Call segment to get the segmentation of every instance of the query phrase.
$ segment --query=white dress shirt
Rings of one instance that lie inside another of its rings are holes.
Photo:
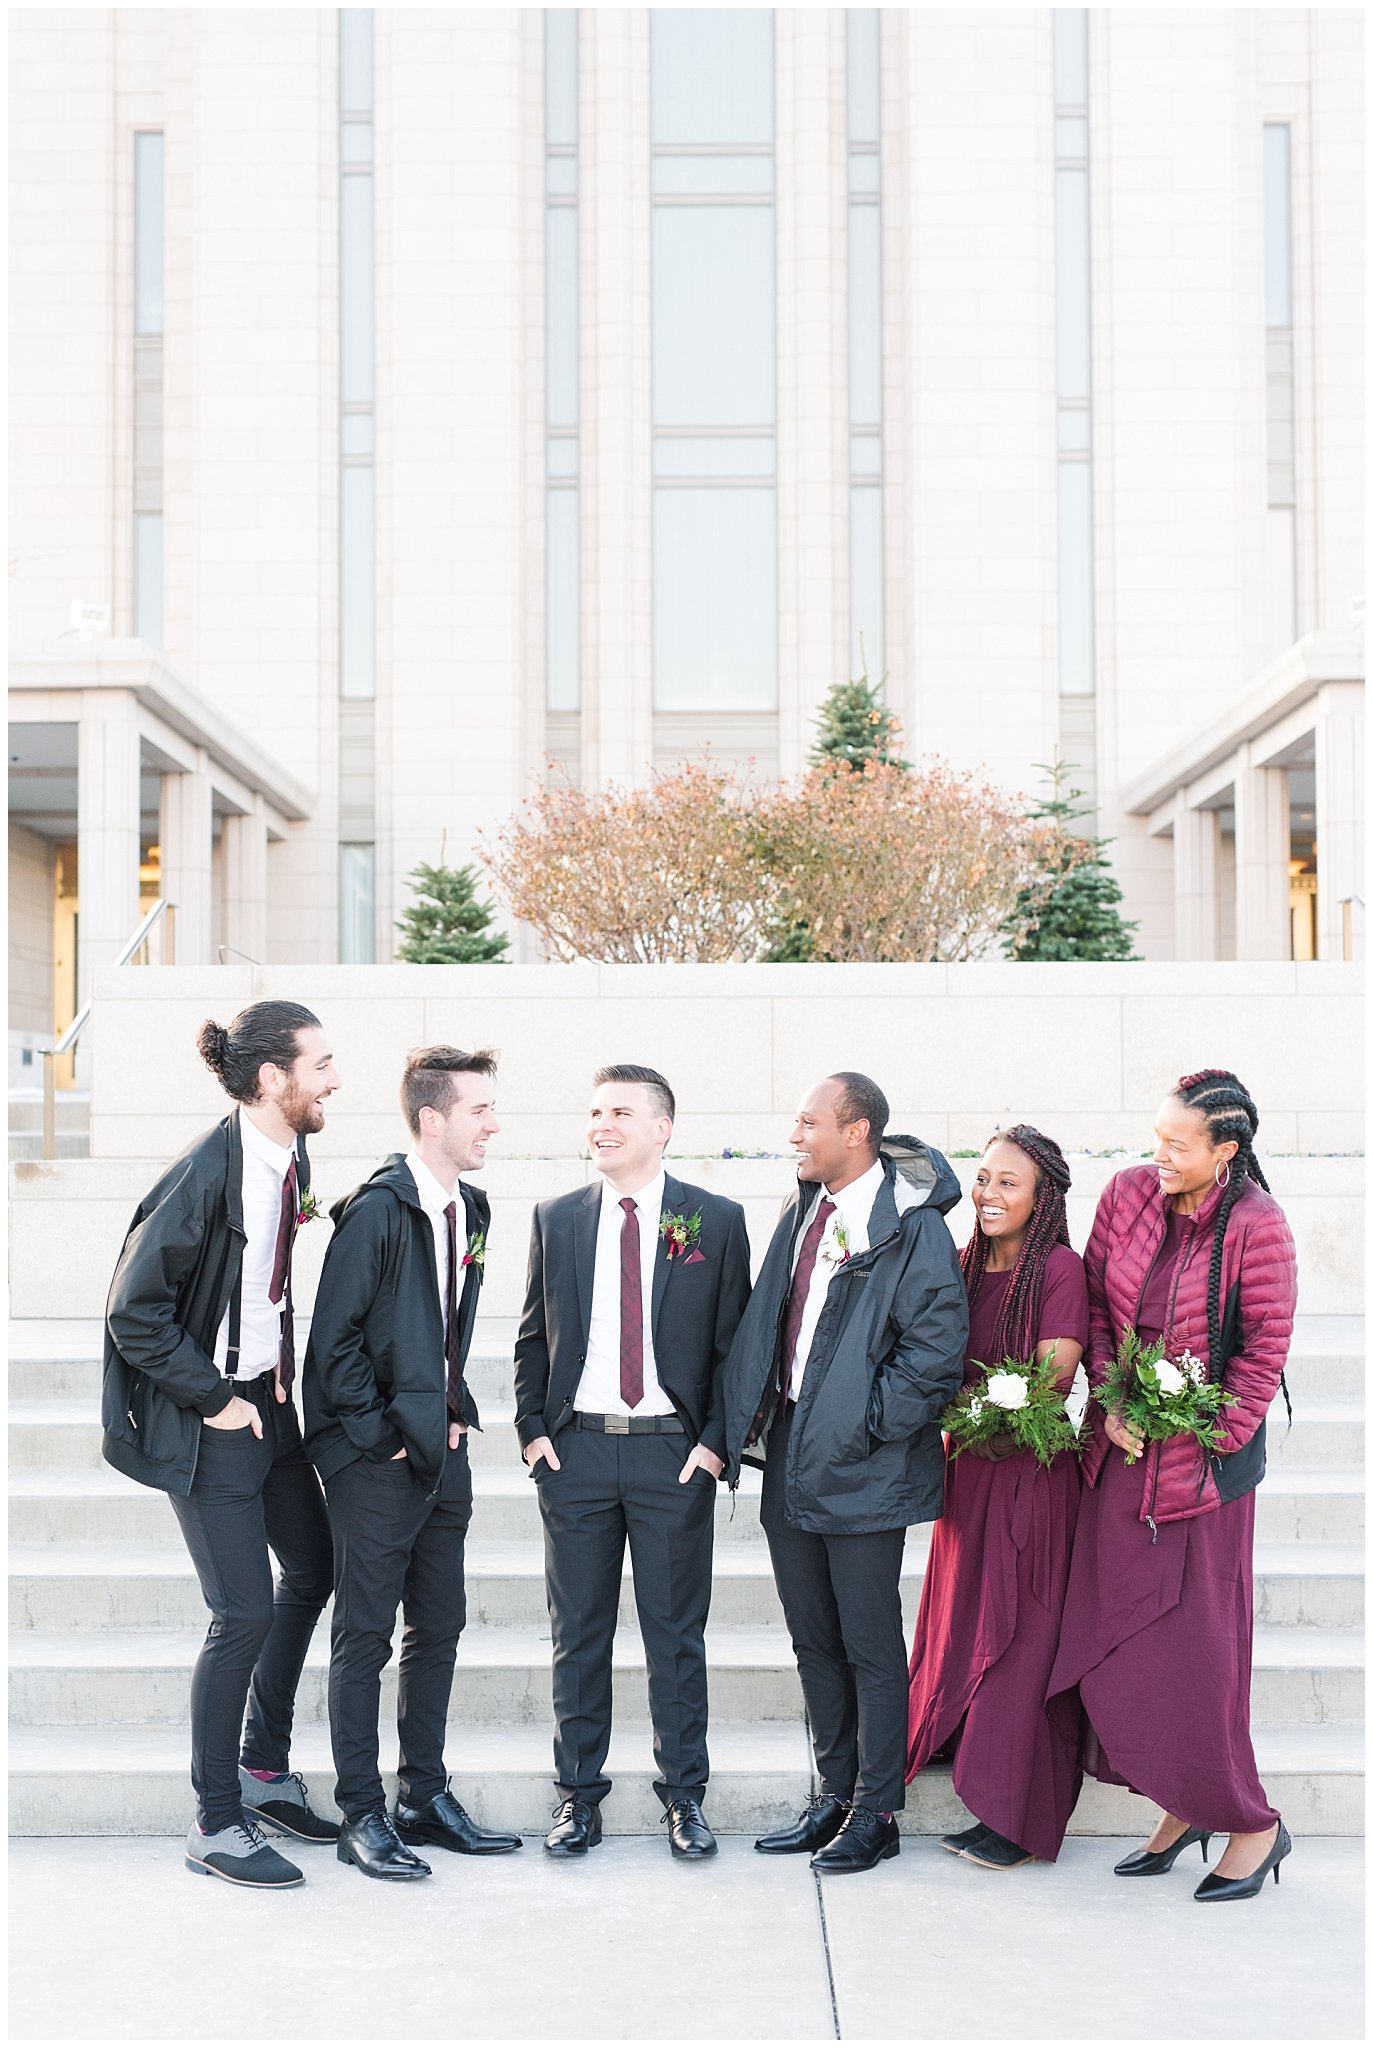
[[[654,1180],[633,1195],[638,1219],[643,1327],[643,1399],[632,1410],[620,1393],[621,1234],[625,1219],[621,1194],[603,1179],[596,1242],[593,1287],[586,1362],[574,1399],[574,1408],[582,1412],[619,1415],[666,1416],[675,1412],[658,1379],[651,1327],[652,1291],[664,1198],[665,1173],[661,1168]]]
[[[284,1300],[272,1304],[269,1293],[275,1260],[285,1177],[296,1154],[294,1145],[282,1148],[263,1134],[248,1114],[240,1112],[239,1123],[242,1142],[242,1210],[246,1239],[242,1261],[240,1348],[235,1377],[241,1380],[256,1378],[277,1368],[280,1354]],[[217,1335],[214,1362],[219,1372],[227,1372],[229,1317],[227,1310]]]
[[[465,1224],[466,1210],[459,1194],[457,1178],[451,1190],[447,1190],[413,1150],[406,1155],[405,1162],[415,1182],[422,1208],[429,1221],[434,1241],[437,1285],[441,1315],[445,1315],[448,1277],[448,1244],[445,1212],[450,1203],[456,1206],[456,1234],[457,1256],[460,1263],[466,1257],[467,1241]],[[463,1290],[459,1280],[458,1295]]]
[[[842,1223],[847,1233],[849,1257],[870,1248],[869,1227],[872,1209],[885,1177],[880,1158],[865,1173],[833,1195],[826,1189],[819,1190],[806,1209],[806,1221],[796,1239],[792,1262],[794,1276],[805,1236],[820,1200],[826,1195],[836,1206],[827,1221],[812,1272],[791,1375],[790,1398],[798,1399],[805,1368],[829,1287],[845,1256],[838,1243],[838,1226]]]

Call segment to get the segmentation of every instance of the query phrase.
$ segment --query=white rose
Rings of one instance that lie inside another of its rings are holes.
[[[1017,1410],[1024,1406],[1028,1398],[1028,1383],[1022,1375],[1008,1372],[999,1372],[989,1377],[986,1387],[986,1399],[1003,1410]]]
[[[1187,1383],[1187,1377],[1179,1367],[1166,1359],[1160,1359],[1154,1369],[1156,1378],[1161,1391],[1169,1395],[1175,1395],[1182,1392]]]

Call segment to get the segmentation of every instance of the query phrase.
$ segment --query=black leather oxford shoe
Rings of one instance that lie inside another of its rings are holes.
[[[757,1839],[754,1848],[763,1854],[812,1854],[832,1841],[843,1825],[848,1811],[847,1803],[829,1795],[821,1794],[812,1798],[806,1810],[792,1827]]]
[[[404,1843],[437,1846],[460,1854],[487,1855],[506,1853],[523,1848],[522,1838],[517,1834],[485,1830],[476,1824],[449,1790],[445,1790],[417,1808],[399,1801],[395,1815],[396,1830]]]
[[[576,1856],[585,1854],[602,1840],[602,1827],[599,1806],[583,1799],[569,1797],[554,1811],[554,1825],[545,1838],[544,1847],[549,1854],[557,1856]]]
[[[369,1877],[407,1881],[428,1877],[431,1873],[430,1866],[417,1856],[402,1842],[388,1814],[383,1809],[344,1822],[339,1834],[336,1853],[339,1861],[353,1865]]]
[[[663,1818],[668,1827],[673,1856],[688,1858],[701,1858],[716,1855],[718,1846],[716,1838],[705,1820],[700,1802],[692,1797],[674,1800],[666,1809]]]
[[[886,1819],[872,1810],[855,1806],[850,1808],[842,1826],[832,1841],[811,1858],[811,1867],[822,1874],[831,1875],[870,1869],[881,1861],[898,1855],[900,1851],[899,1830],[894,1816]]]

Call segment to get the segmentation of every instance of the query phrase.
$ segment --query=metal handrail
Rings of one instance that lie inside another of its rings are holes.
[[[94,1000],[88,996],[54,1046],[40,1049],[43,1062],[43,1113],[42,1122],[43,1158],[48,1161],[55,1157],[56,1126],[55,1081],[54,1061],[74,1048],[91,1015]],[[145,944],[161,919],[166,915],[168,936],[173,938],[175,906],[165,899],[157,898],[110,965],[120,967],[129,964]]]

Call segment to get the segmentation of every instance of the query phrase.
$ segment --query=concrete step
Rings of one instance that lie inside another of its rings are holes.
[[[10,1738],[10,1831],[17,1835],[174,1835],[185,1831],[191,1812],[188,1727],[180,1723],[156,1728],[16,1729]],[[1266,1790],[1295,1835],[1358,1835],[1363,1827],[1363,1752],[1358,1730],[1328,1724],[1256,1729],[1254,1746]],[[706,1810],[718,1833],[751,1835],[800,1811],[813,1788],[810,1748],[802,1723],[741,1724],[715,1720],[710,1730],[711,1778]],[[548,1734],[537,1728],[497,1728],[454,1726],[446,1746],[456,1794],[480,1822],[542,1834],[553,1802]],[[646,1723],[618,1720],[608,1762],[614,1785],[603,1818],[610,1834],[652,1833],[661,1816],[652,1788],[651,1732]],[[967,1825],[969,1817],[954,1793],[947,1768],[931,1767],[910,1786],[901,1823],[904,1834],[932,1835]],[[1077,1835],[1140,1835],[1140,1802],[1120,1789],[1087,1782],[1069,1831]],[[316,1809],[336,1816],[327,1730],[305,1725],[297,1733],[291,1761],[305,1774]],[[396,1751],[393,1724],[383,1715],[381,1755],[386,1766]],[[395,1796],[395,1778],[384,1773],[388,1797]]]
[[[9,1484],[10,1537],[17,1543],[181,1544],[180,1533],[166,1497],[135,1484],[101,1463],[87,1470],[37,1469],[12,1471]],[[1256,1523],[1259,1540],[1353,1544],[1362,1542],[1364,1526],[1364,1480],[1362,1470],[1325,1468],[1305,1472],[1287,1468],[1273,1471],[1258,1490]],[[474,1533],[481,1541],[498,1545],[542,1542],[535,1483],[513,1464],[508,1468],[474,1471]],[[757,1506],[760,1476],[749,1469],[743,1474],[733,1511],[727,1489],[720,1489],[716,1513],[717,1544],[762,1542]]]
[[[22,1629],[11,1632],[10,1711],[13,1725],[34,1727],[155,1725],[183,1719],[190,1668],[200,1648],[202,1631],[46,1631]],[[1252,1699],[1254,1722],[1357,1722],[1364,1711],[1363,1637],[1361,1631],[1265,1628],[1255,1630]],[[545,1630],[469,1626],[461,1642],[450,1717],[459,1724],[548,1725],[550,1641]],[[713,1706],[723,1719],[774,1722],[800,1718],[801,1696],[791,1647],[783,1628],[709,1627],[707,1638]],[[631,1629],[620,1629],[614,1648],[615,1714],[648,1718],[643,1646]],[[299,1722],[324,1722],[328,1638],[317,1628],[297,1696]],[[394,1700],[395,1664],[383,1677],[383,1696]]]
[[[12,1546],[9,1559],[10,1625],[18,1629],[130,1629],[142,1632],[203,1627],[205,1611],[196,1579],[184,1551],[170,1546],[36,1545]],[[1325,1628],[1362,1627],[1364,1610],[1363,1551],[1358,1545],[1258,1545],[1254,1569],[1256,1621],[1267,1625]],[[489,1627],[543,1628],[546,1616],[543,1549],[532,1543],[497,1546],[475,1541],[466,1550],[466,1579],[469,1621]],[[780,1626],[782,1618],[765,1544],[727,1543],[717,1548],[711,1613],[716,1626]],[[912,1529],[905,1550],[902,1592],[904,1612],[913,1618],[921,1595],[930,1532]],[[626,1563],[620,1611],[625,1626],[634,1622],[632,1580]]]

